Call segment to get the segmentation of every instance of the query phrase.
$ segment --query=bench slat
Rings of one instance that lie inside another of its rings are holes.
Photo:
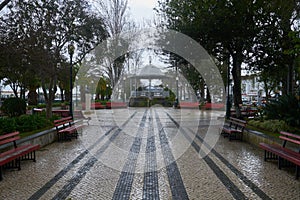
[[[300,140],[300,135],[298,135],[286,132],[282,131],[281,130],[280,134],[283,135],[291,137],[296,138]]]
[[[298,152],[297,152],[292,149],[287,148],[286,145],[287,142],[290,142],[294,144],[300,145],[300,136],[290,133],[282,131],[279,133],[282,134],[278,137],[284,141],[282,146],[281,146],[277,144],[269,144],[261,143],[259,144],[260,148],[264,149],[265,151],[265,161],[268,159],[272,159],[277,158],[267,153],[268,152],[269,152],[277,156],[278,164],[278,168],[280,169],[282,164],[282,160],[286,160],[295,164],[296,166],[296,180],[299,176],[300,162],[300,151]]]
[[[0,136],[0,140],[6,139],[7,138],[19,135],[19,132],[15,131],[17,132],[14,132],[6,134]]]
[[[26,145],[12,149],[7,152],[2,153],[0,156],[0,166],[1,166],[12,161],[29,153],[39,149],[40,147],[40,145]]]
[[[66,139],[70,139],[71,138],[67,135],[70,134],[71,137],[76,137],[76,139],[78,135],[77,130],[78,130],[84,127],[84,125],[76,125],[72,117],[67,117],[57,120],[54,121],[54,125],[56,128],[58,137],[58,141]]]
[[[262,143],[260,143],[259,146],[265,150],[266,150],[275,154],[285,159],[290,161],[291,162],[300,166],[300,153],[295,152],[289,149],[282,147],[278,145],[273,145]]]
[[[16,136],[11,138],[3,140],[0,141],[0,145],[6,144],[12,142],[16,141],[16,140],[20,139],[20,136]]]
[[[244,128],[246,127],[246,121],[231,117],[227,120],[226,119],[227,124],[226,124],[222,127],[221,134],[225,135],[224,136],[224,137],[228,136],[230,141],[232,138],[237,139],[239,135],[239,139],[242,140]]]
[[[288,141],[293,143],[298,144],[300,145],[300,141],[298,140],[297,140],[283,136],[279,136],[280,139]]]
[[[24,145],[17,147],[16,142],[16,140],[20,139],[19,132],[12,132],[14,133],[9,133],[4,135],[0,137],[0,145],[2,145],[12,143],[14,144],[12,148],[0,153],[0,181],[3,179],[2,174],[2,166],[13,161],[16,161],[14,165],[15,168],[21,169],[20,164],[20,160],[26,159],[27,160],[33,160],[35,163],[36,158],[35,153],[36,149],[37,151],[40,147],[40,145],[34,145],[30,144]]]

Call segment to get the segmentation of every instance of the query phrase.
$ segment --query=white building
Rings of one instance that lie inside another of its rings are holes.
[[[261,102],[262,98],[266,98],[266,94],[264,88],[264,83],[261,82],[260,83],[258,74],[254,74],[250,75],[246,75],[242,76],[241,90],[242,96],[243,101],[248,102],[257,102],[257,103]]]

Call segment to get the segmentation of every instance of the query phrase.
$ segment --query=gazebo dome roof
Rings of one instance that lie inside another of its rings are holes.
[[[156,78],[160,78],[165,77],[165,74],[157,67],[151,64],[149,64],[147,65],[141,69],[140,74],[139,72],[138,77]]]

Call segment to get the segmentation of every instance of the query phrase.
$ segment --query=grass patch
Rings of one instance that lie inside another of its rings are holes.
[[[250,129],[258,131],[266,134],[271,136],[278,137],[280,131],[284,131],[289,132],[295,134],[299,134],[300,136],[300,129],[295,127],[292,127],[286,124],[286,122],[282,120],[262,120],[264,121],[256,120],[249,120],[247,124],[247,127]]]
[[[273,132],[265,130],[262,129],[255,126],[254,126],[247,124],[247,126],[246,126],[248,129],[260,132],[270,136],[272,136],[276,138],[278,138],[280,134],[277,132]]]

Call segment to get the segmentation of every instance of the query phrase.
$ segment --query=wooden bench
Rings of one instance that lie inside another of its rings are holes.
[[[19,146],[17,146],[17,142],[16,141],[20,139],[19,132],[14,132],[6,134],[0,136],[0,146],[4,145],[8,145],[0,154],[0,182],[3,178],[2,173],[2,168],[17,168],[19,171],[21,168],[21,160],[32,160],[36,163],[36,158],[35,151],[39,149],[41,145],[34,145],[30,144]]]
[[[124,102],[106,102],[106,107],[107,109],[122,108],[127,108],[127,104]]]
[[[61,117],[69,117],[70,115],[70,111],[68,110],[52,110],[52,113],[57,115]]]
[[[225,137],[228,137],[230,141],[233,139],[238,139],[242,141],[243,137],[243,132],[245,128],[247,123],[246,121],[231,117],[230,116],[229,120],[226,120],[227,124],[223,126],[221,130],[221,134]]]
[[[277,160],[278,164],[278,168],[280,169],[287,164],[289,164],[284,161],[287,161],[296,165],[296,170],[295,175],[297,180],[298,179],[300,175],[300,135],[296,135],[288,132],[281,131],[279,137],[283,142],[282,146],[278,144],[272,144],[260,143],[259,145],[264,151],[264,159],[265,161],[270,160]],[[287,148],[286,144],[288,142],[298,147],[298,149]]]
[[[54,120],[54,125],[56,129],[57,133],[58,141],[71,140],[72,137],[78,138],[78,130],[80,130],[85,126],[82,124],[76,125],[71,116],[69,117],[67,117],[56,120]]]

